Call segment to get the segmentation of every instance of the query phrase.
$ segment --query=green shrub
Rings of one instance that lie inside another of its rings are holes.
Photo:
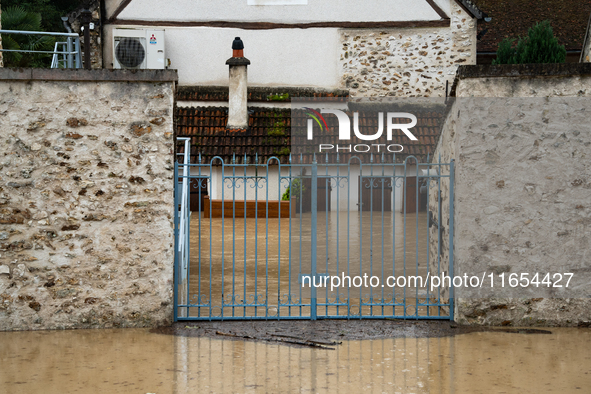
[[[1,21],[3,30],[42,31],[41,22],[42,18],[40,13],[30,12],[19,6],[12,6],[2,11]],[[2,34],[2,40],[3,48],[10,50],[47,51],[53,51],[55,41],[54,37],[48,36],[27,35],[15,34]],[[51,55],[23,52],[3,52],[4,67],[48,67],[51,62]]]
[[[301,193],[305,192],[305,188],[302,183],[301,179],[294,179],[284,193],[282,197],[282,201],[289,201],[293,192],[293,197],[299,198]]]
[[[513,47],[515,40],[507,38],[502,41],[499,44],[497,52],[497,57],[492,64],[515,64],[515,57],[516,51]]]
[[[492,64],[520,64],[543,63],[564,63],[566,59],[566,50],[564,46],[559,44],[557,39],[554,35],[550,22],[546,20],[535,25],[529,29],[527,37],[520,37],[515,47],[515,39],[511,38],[504,39],[499,45],[497,52],[497,57]]]

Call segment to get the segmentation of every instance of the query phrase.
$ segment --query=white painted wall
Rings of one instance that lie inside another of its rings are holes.
[[[395,86],[383,84],[382,77],[370,78],[373,82],[357,81],[359,92],[348,83],[349,74],[356,72],[355,64],[348,64],[352,58],[346,59],[344,53],[354,49],[344,45],[341,33],[350,31],[333,28],[248,30],[232,28],[184,27],[165,27],[166,57],[171,60],[171,68],[179,70],[179,85],[228,85],[228,68],[224,63],[231,55],[231,44],[235,36],[241,37],[245,44],[245,55],[252,63],[248,70],[250,86],[291,86],[333,89],[345,87],[352,90],[352,95],[372,95],[364,92],[379,90],[396,91]],[[259,6],[247,5],[247,0],[177,0],[171,3],[153,0],[133,0],[117,18],[121,20],[137,20],[191,22],[220,21],[289,23],[324,22],[350,22],[440,20],[439,16],[425,0],[309,0],[307,5],[271,5]],[[113,26],[108,24],[105,28],[104,61],[107,68],[112,67],[113,56],[112,41]],[[414,37],[414,33],[425,34],[426,29],[387,29],[390,35]],[[457,7],[454,0],[434,0],[450,17]],[[438,66],[445,60],[435,52],[427,57],[429,66]],[[400,52],[387,57],[387,71],[397,62],[403,62]],[[450,40],[450,28],[434,28],[428,31]],[[107,0],[107,15],[114,11],[120,0]],[[457,55],[448,44],[439,49]],[[116,27],[141,28],[141,21],[136,24]],[[401,44],[397,41],[392,48],[378,49],[380,53],[397,47]],[[476,32],[462,32],[469,40]],[[463,26],[462,22],[454,19],[452,25]],[[444,86],[445,82],[437,81],[438,87]],[[472,20],[469,16],[462,14],[463,19]],[[372,29],[367,32],[379,32],[383,30]],[[400,83],[409,82],[405,76]],[[404,64],[404,70],[412,65]],[[460,55],[472,54],[468,51]],[[358,52],[363,53],[363,47]]]
[[[308,5],[274,5],[258,6],[248,5],[247,0],[178,0],[172,1],[150,0],[132,0],[119,16],[119,19],[130,20],[200,21],[229,21],[252,22],[295,23],[348,21],[353,22],[439,20],[439,16],[425,0],[308,0]],[[444,0],[437,3],[449,3],[449,0]]]
[[[452,11],[451,8],[452,8],[451,5],[452,2],[455,2],[455,0],[434,0],[434,1],[447,15],[449,17]]]
[[[115,11],[119,5],[124,1],[122,0],[105,0],[105,5],[106,17],[107,19],[112,16]]]
[[[171,68],[179,70],[179,85],[228,85],[229,68],[225,63],[232,55],[231,45],[234,38],[238,36],[243,39],[245,47],[244,54],[251,62],[248,71],[249,84],[256,86],[289,86],[331,88],[339,88],[338,55],[340,40],[338,30],[333,28],[311,29],[243,30],[239,29],[191,27],[176,28],[166,27],[165,33],[166,57],[171,60]],[[111,67],[113,57],[112,39],[113,25],[106,25],[105,32],[104,58],[107,69]],[[135,26],[116,26],[118,28]]]
[[[230,201],[234,198],[238,201],[244,201],[246,192],[246,200],[256,200],[263,201],[267,199],[267,184],[264,180],[260,181],[258,190],[254,188],[254,181],[248,180],[246,189],[242,180],[237,182],[234,189],[229,177],[233,176],[232,167],[224,167],[224,176],[226,177],[225,186],[222,182],[222,168],[216,165],[213,169],[213,175],[211,179],[211,183],[208,187],[211,199],[217,200],[222,199],[222,192],[224,200]],[[341,176],[347,176],[347,165],[341,166],[339,174],[336,167],[329,167],[328,173],[325,167],[318,165],[318,177],[332,176],[331,208],[335,212],[338,206],[340,211],[347,211],[347,206],[351,212],[356,211],[359,198],[359,165],[351,165],[349,183],[345,178],[341,182],[342,188],[337,192],[336,178],[337,173]],[[269,168],[268,183],[268,200],[273,201],[279,200],[287,188],[288,184],[288,179],[279,180],[278,169],[275,165]],[[403,198],[403,180],[399,179],[392,195],[392,206],[397,211],[401,211]],[[203,167],[200,174],[197,167],[192,167],[191,174],[195,176],[209,176],[209,167]],[[408,165],[406,174],[408,178],[416,175],[416,166]],[[391,166],[384,166],[384,176],[391,176],[393,172]],[[375,165],[373,175],[382,176],[382,167]],[[256,176],[254,168],[249,167],[246,172],[248,177]],[[370,166],[364,166],[363,171],[364,176],[371,176]],[[265,167],[259,167],[258,176],[266,176],[267,172]],[[244,176],[244,171],[240,168],[236,168],[235,177]],[[291,177],[296,178],[300,171],[295,166],[292,170]],[[396,175],[404,175],[404,167],[397,166]],[[289,168],[283,167],[282,177],[289,177]],[[310,168],[307,166],[307,175],[310,176]]]
[[[223,172],[225,179],[225,186],[222,181],[222,166],[214,166],[212,172],[211,183],[208,187],[210,198],[214,200],[222,200],[222,193],[225,200],[232,200],[233,196],[236,200],[243,201],[246,193],[246,200],[256,200],[263,201],[267,199],[267,184],[269,194],[268,199],[271,201],[276,201],[280,199],[289,185],[287,178],[281,182],[278,177],[278,169],[275,165],[269,168],[268,181],[259,179],[259,188],[254,188],[255,183],[253,179],[248,180],[245,189],[243,180],[238,180],[233,188],[231,176],[242,177],[245,175],[243,168],[235,167],[235,175],[233,175],[233,167],[224,167]],[[210,167],[202,167],[200,173],[198,167],[191,167],[191,176],[209,176],[210,171]],[[246,173],[246,177],[255,177],[256,173],[254,167],[248,167]],[[265,167],[259,167],[258,172],[258,176],[267,177],[267,171]],[[289,169],[284,167],[283,176],[285,177],[289,176]]]

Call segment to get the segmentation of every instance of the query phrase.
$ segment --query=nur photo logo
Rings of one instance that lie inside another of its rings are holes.
[[[346,152],[367,153],[371,151],[378,153],[388,152],[393,153],[400,153],[405,149],[401,144],[391,143],[396,132],[400,132],[411,141],[418,141],[417,137],[410,130],[418,124],[417,116],[407,112],[377,112],[378,123],[376,131],[370,134],[364,133],[360,130],[360,112],[356,111],[352,113],[353,121],[345,111],[336,109],[325,109],[315,110],[305,106],[307,118],[306,140],[313,143],[317,139],[322,141],[315,149],[316,153],[330,152]],[[329,114],[336,116],[338,123],[338,136],[332,134],[324,115]],[[369,143],[346,144],[347,141],[351,142],[352,138]],[[331,143],[327,144],[327,136]]]

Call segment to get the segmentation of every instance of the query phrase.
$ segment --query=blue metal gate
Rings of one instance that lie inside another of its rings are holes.
[[[282,165],[275,157],[262,164],[256,157],[225,163],[217,157],[207,163],[175,163],[175,247],[174,320],[339,319],[388,318],[417,319],[453,319],[453,284],[446,282],[445,277],[453,277],[453,207],[454,163],[420,163],[411,155],[398,163],[395,156],[386,158],[382,155],[365,164],[353,158],[346,163],[319,162],[303,163],[297,157]],[[438,277],[439,286],[433,287],[433,277]]]

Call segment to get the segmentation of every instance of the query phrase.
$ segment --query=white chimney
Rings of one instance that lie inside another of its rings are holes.
[[[248,59],[244,57],[243,51],[244,45],[240,37],[236,37],[232,45],[233,53],[233,57],[227,60],[226,64],[229,64],[229,105],[228,122],[226,128],[230,130],[248,130],[247,95],[247,66],[251,63]]]

